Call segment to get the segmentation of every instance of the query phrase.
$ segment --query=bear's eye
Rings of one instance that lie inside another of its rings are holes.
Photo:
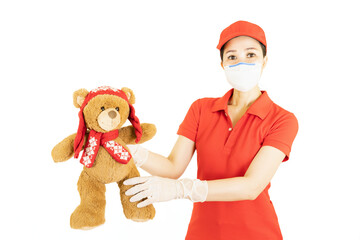
[[[119,107],[116,107],[115,110],[118,111],[119,111]]]
[[[101,110],[104,111],[105,109],[104,105],[103,107],[102,105]]]

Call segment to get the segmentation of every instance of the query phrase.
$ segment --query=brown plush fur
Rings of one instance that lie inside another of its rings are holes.
[[[126,196],[125,192],[133,186],[123,185],[123,183],[126,179],[140,176],[132,158],[127,164],[123,164],[116,162],[106,150],[101,145],[92,168],[84,167],[78,181],[78,189],[81,200],[80,204],[71,215],[70,222],[71,227],[77,229],[90,229],[105,223],[105,184],[116,182],[120,189],[121,202],[123,207],[123,211],[126,218],[136,221],[146,221],[154,218],[156,212],[152,204],[142,208],[137,207],[138,202],[129,202],[130,196]],[[106,109],[120,107],[118,112],[120,119],[120,123],[113,129],[119,129],[119,136],[114,140],[129,150],[125,144],[135,144],[136,135],[133,126],[122,127],[129,115],[129,107],[125,100],[113,95],[99,95],[89,101],[84,110],[84,117],[87,127],[96,131],[103,132],[108,132],[101,128],[98,122],[98,116],[102,112],[101,107],[105,107]],[[72,134],[56,145],[52,151],[52,157],[55,162],[62,162],[71,158],[74,153],[74,149],[73,145],[76,134]],[[156,125],[143,123],[141,126],[143,133],[141,140],[137,143],[142,143],[151,139],[156,133]],[[75,91],[73,98],[75,107],[79,108],[83,102],[88,92],[85,88]],[[126,93],[131,104],[135,103],[135,98],[133,92],[127,88],[121,89]],[[84,143],[86,143],[86,137]]]

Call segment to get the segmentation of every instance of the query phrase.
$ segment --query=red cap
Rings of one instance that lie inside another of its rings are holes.
[[[266,41],[265,34],[262,28],[255,24],[245,21],[238,21],[225,28],[221,33],[219,42],[216,48],[220,50],[223,45],[228,41],[233,38],[238,36],[242,36],[242,35],[251,37],[257,40],[266,46],[267,46]]]
[[[134,107],[130,104],[126,95],[123,91],[118,89],[109,87],[107,86],[103,86],[90,91],[86,97],[80,109],[79,114],[79,125],[76,137],[75,136],[74,144],[75,158],[77,158],[82,148],[87,128],[86,128],[84,120],[83,111],[88,102],[93,98],[99,95],[108,94],[117,96],[122,98],[128,102],[130,110],[129,114],[128,119],[134,127],[135,131],[136,138],[135,142],[138,143],[142,135],[142,131],[139,120],[136,116]]]

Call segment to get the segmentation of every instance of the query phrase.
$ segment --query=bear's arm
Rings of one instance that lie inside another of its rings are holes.
[[[127,144],[140,144],[145,142],[151,139],[156,133],[156,128],[154,124],[144,123],[142,123],[141,126],[143,133],[141,138],[139,142],[137,143],[135,143],[136,138],[135,131],[134,127],[132,126],[122,127],[124,128],[119,129],[119,138],[125,142]]]
[[[56,145],[52,150],[51,154],[54,161],[55,162],[61,162],[65,161],[69,159],[73,156],[74,152],[74,140],[76,136],[76,133],[69,136]]]

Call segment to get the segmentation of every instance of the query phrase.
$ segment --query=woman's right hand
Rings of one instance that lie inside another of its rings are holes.
[[[145,148],[138,144],[130,145],[129,143],[127,146],[129,149],[134,161],[135,165],[138,167],[142,166],[147,160],[149,155],[149,151]]]
[[[194,153],[195,149],[195,143],[191,140],[183,136],[179,136],[169,156],[165,157],[159,154],[150,151],[138,144],[133,145],[129,144],[127,146],[134,160],[136,166],[141,168],[152,175],[167,178],[177,179],[182,175],[190,161]]]

